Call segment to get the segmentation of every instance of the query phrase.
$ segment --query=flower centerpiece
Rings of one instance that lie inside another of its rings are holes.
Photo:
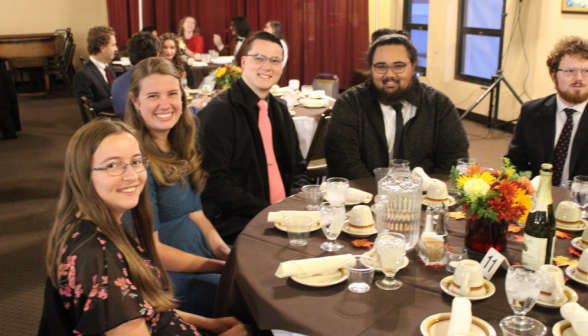
[[[503,251],[506,246],[506,239],[508,223],[513,222],[525,223],[532,204],[531,196],[535,193],[530,180],[530,172],[518,173],[508,158],[503,158],[503,167],[497,171],[482,169],[479,164],[469,167],[465,173],[460,173],[454,166],[451,171],[450,180],[454,187],[452,191],[456,192],[460,199],[456,205],[461,206],[467,219],[466,236],[465,242],[468,249],[476,252],[485,253],[492,247],[499,251]]]
[[[242,75],[242,71],[240,67],[230,65],[226,65],[211,72],[214,78],[216,83],[222,85],[223,90],[230,88],[231,84],[238,79],[240,79]]]

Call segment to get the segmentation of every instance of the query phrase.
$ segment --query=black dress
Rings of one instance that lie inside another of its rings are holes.
[[[124,323],[137,318],[144,318],[151,334],[160,336],[171,335],[200,335],[196,328],[181,319],[174,310],[157,313],[141,295],[133,284],[129,275],[129,267],[125,258],[115,245],[90,221],[81,220],[76,225],[62,252],[60,262],[59,286],[56,290],[48,280],[46,287],[44,310],[39,335],[61,334],[65,332],[70,335],[100,335]],[[141,247],[137,244],[135,248],[143,259],[145,264],[161,280],[161,274]]]

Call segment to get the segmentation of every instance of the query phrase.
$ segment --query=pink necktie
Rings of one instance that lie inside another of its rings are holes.
[[[268,116],[268,104],[265,100],[261,100],[258,102],[259,112],[259,116],[258,125],[263,142],[267,164],[270,195],[270,201],[272,205],[286,197],[284,185],[280,173],[276,160],[273,147],[272,128],[270,120]]]

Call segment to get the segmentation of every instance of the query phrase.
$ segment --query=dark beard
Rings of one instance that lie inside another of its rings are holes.
[[[385,87],[378,88],[374,85],[373,80],[371,84],[376,93],[378,97],[379,102],[384,105],[391,105],[400,101],[405,100],[408,90],[412,84],[412,82],[408,88],[404,89],[399,86],[395,92],[391,93],[386,92]],[[393,81],[399,84],[399,81],[391,78],[385,78],[382,83],[385,84],[389,81]]]
[[[560,98],[569,103],[576,105],[588,100],[588,92],[584,91],[585,92],[578,92],[574,93],[572,88],[571,88],[566,91],[561,91],[559,87],[559,84],[556,79],[556,83],[555,86],[557,91],[560,96]]]

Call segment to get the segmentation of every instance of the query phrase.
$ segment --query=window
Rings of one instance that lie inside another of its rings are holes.
[[[418,53],[418,58],[416,71],[421,75],[426,75],[427,59],[428,24],[429,18],[429,0],[404,0],[404,6],[403,29],[408,32],[411,40],[417,49]]]
[[[504,17],[503,12],[506,0],[460,0],[457,45],[456,78],[465,81],[486,85],[492,83],[492,75],[496,74],[500,66],[502,50],[502,42],[504,26]]]

